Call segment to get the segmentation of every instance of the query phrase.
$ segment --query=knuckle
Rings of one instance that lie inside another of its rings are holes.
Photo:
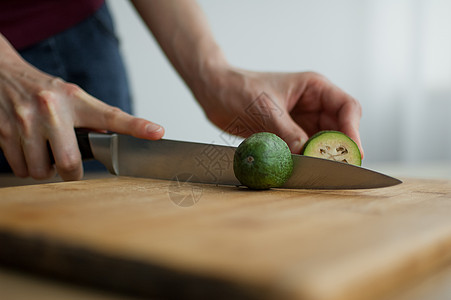
[[[105,114],[106,116],[115,117],[119,114],[123,113],[123,112],[120,108],[112,106],[108,106],[105,110]]]
[[[146,120],[139,118],[132,118],[129,123],[130,129],[144,129],[145,127],[149,122]]]
[[[52,78],[51,88],[46,90],[40,91],[39,95],[40,94],[47,96],[50,98],[56,99],[58,97],[51,97],[49,96],[54,95],[56,94],[51,91],[62,91],[64,95],[71,96],[75,96],[81,92],[82,88],[77,85],[77,84],[65,82],[63,79],[59,78]]]
[[[316,99],[322,95],[326,90],[330,90],[333,89],[333,86],[326,77],[321,74],[314,72],[307,72],[307,79],[306,81],[307,85],[306,94],[308,94],[312,99]]]
[[[360,102],[358,100],[354,99],[355,103],[355,104],[359,110],[361,113],[362,111],[362,106]]]
[[[65,95],[69,96],[75,96],[79,93],[83,91],[81,87],[80,87],[76,84],[64,81],[64,80],[58,77],[56,77],[51,80],[51,84],[50,85],[53,90],[58,90],[62,91]]]
[[[77,172],[81,166],[81,158],[77,155],[66,155],[66,157],[59,162],[58,165],[58,169],[59,171],[67,174],[71,174]]]
[[[39,111],[39,115],[43,117],[47,122],[58,119],[58,112],[60,105],[60,99],[55,92],[48,90],[41,90],[37,96],[37,110]]]
[[[77,84],[71,83],[65,83],[64,88],[66,94],[70,97],[75,97],[79,95],[82,91],[82,87],[81,89]]]
[[[306,72],[306,73],[310,79],[314,82],[321,83],[328,82],[328,79],[323,75],[319,73],[312,71],[311,71]]]
[[[362,108],[361,103],[357,100],[355,98],[351,97],[350,100],[350,104],[354,107],[355,107],[359,114],[361,115],[362,113]]]
[[[33,109],[29,106],[19,106],[21,107],[17,107],[14,113],[14,118],[18,126],[21,130],[24,135],[28,136],[32,133],[33,129],[34,118],[36,117]]]
[[[57,98],[54,92],[50,90],[45,89],[39,91],[36,98],[39,105],[42,106],[46,107],[51,105],[55,102]]]
[[[61,77],[53,77],[51,80],[51,86],[56,87],[58,87],[66,83]]]
[[[116,107],[111,106],[107,106],[104,111],[104,113],[103,115],[105,120],[105,124],[107,124],[107,126],[111,126],[115,123],[117,119],[123,112],[122,110]]]
[[[362,114],[362,107],[360,103],[360,102],[357,101],[357,106],[360,117]]]

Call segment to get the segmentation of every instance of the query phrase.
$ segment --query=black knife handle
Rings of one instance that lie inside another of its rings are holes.
[[[91,132],[86,130],[80,129],[76,129],[75,131],[79,149],[83,160],[90,160],[94,159],[94,157],[91,146],[89,138],[89,133]]]
[[[81,154],[82,160],[90,160],[94,159],[94,156],[91,147],[89,139],[89,135],[90,131],[82,129],[75,129],[75,132],[79,149]],[[49,143],[47,143],[51,165],[55,163],[54,157]]]

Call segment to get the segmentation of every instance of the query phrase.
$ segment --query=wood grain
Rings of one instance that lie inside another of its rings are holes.
[[[192,184],[177,185],[167,181],[124,177],[6,188],[0,189],[0,260],[3,265],[20,267],[82,282],[145,296],[154,295],[166,298],[197,298],[202,297],[256,299],[310,299],[314,300],[343,299],[379,299],[424,278],[451,261],[451,182],[443,180],[405,180],[405,184],[385,189],[345,191],[273,190],[256,192],[242,188]],[[197,200],[192,206],[184,207],[175,204],[185,195],[194,195]]]

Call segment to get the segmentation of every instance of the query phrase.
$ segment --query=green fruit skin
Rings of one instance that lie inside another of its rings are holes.
[[[279,187],[285,183],[291,175],[293,168],[293,163],[290,150],[287,144],[280,138],[274,134],[266,132],[261,132],[252,135],[241,143],[236,150],[234,157],[234,172],[237,179],[244,185],[252,189],[268,189],[274,187]]]
[[[352,144],[355,152],[353,156],[356,160],[354,164],[358,166],[361,166],[361,154],[359,149],[356,143],[348,136],[342,132],[338,131],[330,130],[325,130],[317,133],[310,137],[303,147],[300,154],[303,155],[309,156],[308,150],[311,143],[321,136],[325,135],[330,134],[331,136],[338,135],[347,140]]]

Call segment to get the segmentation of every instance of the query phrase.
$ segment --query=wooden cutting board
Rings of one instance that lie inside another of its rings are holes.
[[[182,183],[157,180],[120,177],[113,178],[6,188],[0,189],[0,264],[22,268],[62,278],[143,296],[179,299],[291,299],[324,300],[381,299],[424,278],[451,262],[451,181],[423,180],[406,180],[403,184],[385,189],[340,191],[288,190],[251,191],[244,188]]]

